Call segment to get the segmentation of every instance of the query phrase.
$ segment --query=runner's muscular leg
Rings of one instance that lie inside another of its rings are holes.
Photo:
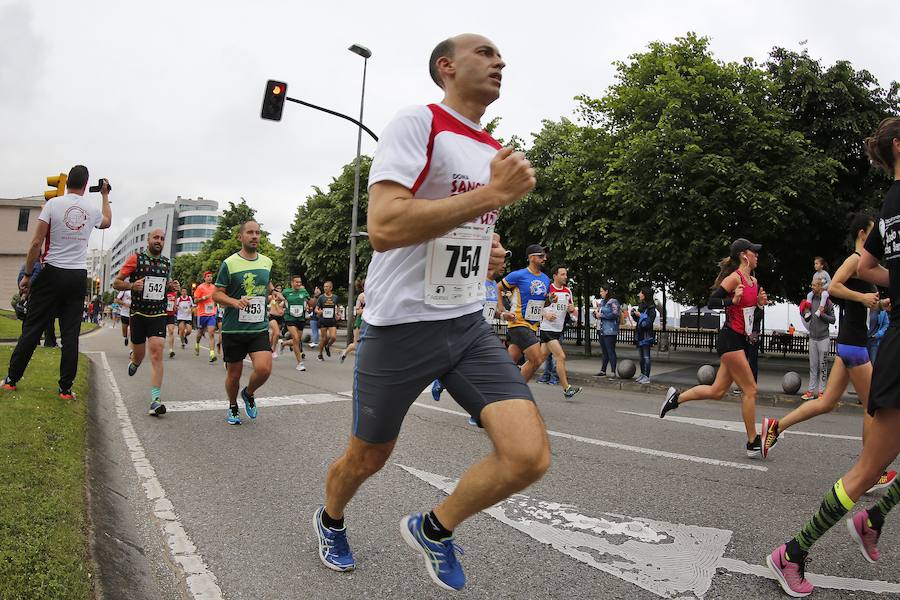
[[[735,353],[727,353],[722,356],[722,363],[727,365],[729,371],[742,392],[742,414],[749,443],[753,442],[756,436],[755,404],[757,393],[757,385],[743,350]]]
[[[564,391],[569,385],[566,368],[566,355],[559,341],[557,340],[552,340],[546,344],[547,349],[553,356],[556,363],[557,376]],[[546,357],[547,350],[543,353]]]
[[[237,395],[238,395],[243,366],[243,361],[237,361],[239,362],[226,363],[226,372],[225,387],[227,396],[230,404],[236,403]]]
[[[535,403],[529,400],[517,399],[491,403],[483,408],[479,417],[495,448],[492,453],[471,467],[463,475],[452,494],[433,510],[443,526],[452,531],[467,518],[525,488],[542,477],[550,465],[550,446],[544,423]]]
[[[536,371],[542,364],[547,357],[541,349],[541,344],[533,344],[525,350],[527,361],[522,367],[521,370],[522,375],[526,382],[530,381]]]
[[[163,354],[165,342],[165,338],[153,336],[148,338],[147,343],[149,350],[151,362],[151,386],[158,387],[162,386],[163,374]]]
[[[866,490],[876,483],[886,468],[890,465],[900,452],[900,437],[896,434],[900,426],[900,409],[890,408],[880,408],[873,417],[863,444],[863,450],[861,456],[850,470],[842,479],[845,490],[849,497],[855,501],[859,499]]]
[[[146,342],[141,344],[136,344],[132,343],[132,348],[131,361],[134,365],[139,366],[141,365],[145,356],[146,350]]]
[[[680,394],[678,400],[679,404],[690,401],[699,400],[721,400],[728,391],[733,381],[733,378],[726,363],[726,361],[722,360],[713,385],[699,385],[691,388]],[[743,353],[743,349],[737,352]],[[723,357],[727,355],[733,353],[726,353]]]
[[[793,426],[819,415],[831,412],[836,406],[841,397],[846,390],[849,379],[849,373],[839,356],[835,362],[827,382],[825,392],[823,396],[806,401],[783,418],[779,420],[779,432],[784,431]]]
[[[254,395],[257,390],[265,383],[271,374],[272,364],[272,356],[270,352],[262,351],[250,353],[250,358],[253,368],[247,387],[247,390],[250,395]]]
[[[369,443],[355,436],[351,436],[349,443],[342,456],[333,462],[329,467],[326,479],[326,494],[325,509],[329,516],[335,519],[343,518],[345,508],[363,482],[382,468],[391,454],[396,443],[396,439],[382,443]]]

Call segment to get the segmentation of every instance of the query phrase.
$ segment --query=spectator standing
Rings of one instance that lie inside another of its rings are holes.
[[[60,322],[62,345],[59,373],[59,398],[66,400],[74,399],[71,388],[77,373],[80,325],[78,316],[86,293],[87,267],[86,263],[87,247],[92,230],[109,228],[111,221],[111,211],[108,197],[109,186],[105,179],[101,184],[102,208],[84,198],[89,176],[87,168],[78,164],[70,170],[67,180],[67,194],[49,199],[40,213],[36,233],[29,247],[25,263],[28,267],[19,285],[22,293],[29,293],[28,309],[20,338],[11,356],[7,375],[2,384],[3,390],[14,391],[17,383],[22,377],[51,315],[56,314]],[[44,267],[31,288],[32,266],[44,247],[48,248],[44,257]]]
[[[830,345],[830,325],[835,323],[833,305],[830,300],[823,298],[824,286],[823,279],[817,278],[813,280],[812,293],[812,300],[807,300],[800,314],[809,333],[809,363],[810,367],[808,389],[800,399],[809,400],[823,395],[827,378],[827,356]]]
[[[611,378],[617,378],[617,368],[616,341],[619,330],[621,308],[619,301],[613,296],[609,285],[601,285],[600,290],[600,298],[597,303],[594,315],[597,321],[598,336],[600,340],[603,356],[601,370],[595,376],[602,377],[606,376],[607,364],[611,365],[612,369]]]
[[[657,316],[657,311],[652,288],[646,287],[639,292],[639,304],[637,309],[632,308],[631,315],[636,323],[636,343],[638,347],[641,375],[637,378],[637,383],[644,384],[650,384],[651,358],[651,351],[655,341],[655,333],[654,326]]]
[[[890,299],[884,299],[879,302],[875,309],[870,310],[869,315],[868,348],[870,359],[874,366],[879,345],[881,340],[886,332],[889,325],[889,318],[888,311],[885,305],[890,305]]]

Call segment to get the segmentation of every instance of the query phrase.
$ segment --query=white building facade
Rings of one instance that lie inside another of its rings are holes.
[[[195,199],[178,197],[174,203],[157,203],[140,216],[135,218],[110,246],[105,258],[107,262],[105,289],[109,289],[115,277],[129,256],[146,248],[149,232],[156,228],[164,229],[166,236],[166,242],[163,248],[162,255],[172,259],[178,256],[198,252],[204,242],[212,238],[221,216],[217,202],[199,197]]]

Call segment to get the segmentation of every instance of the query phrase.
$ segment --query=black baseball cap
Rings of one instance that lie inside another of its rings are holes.
[[[744,238],[737,238],[732,244],[730,250],[730,258],[737,258],[740,253],[747,250],[750,250],[758,254],[762,248],[762,244],[755,244]]]
[[[538,244],[532,244],[526,247],[526,256],[529,256],[537,254],[545,254],[545,248]]]

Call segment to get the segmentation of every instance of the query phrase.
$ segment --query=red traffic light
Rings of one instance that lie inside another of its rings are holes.
[[[281,119],[287,92],[287,84],[279,81],[269,80],[266,84],[266,88],[261,111],[261,118],[268,120],[280,121]]]

